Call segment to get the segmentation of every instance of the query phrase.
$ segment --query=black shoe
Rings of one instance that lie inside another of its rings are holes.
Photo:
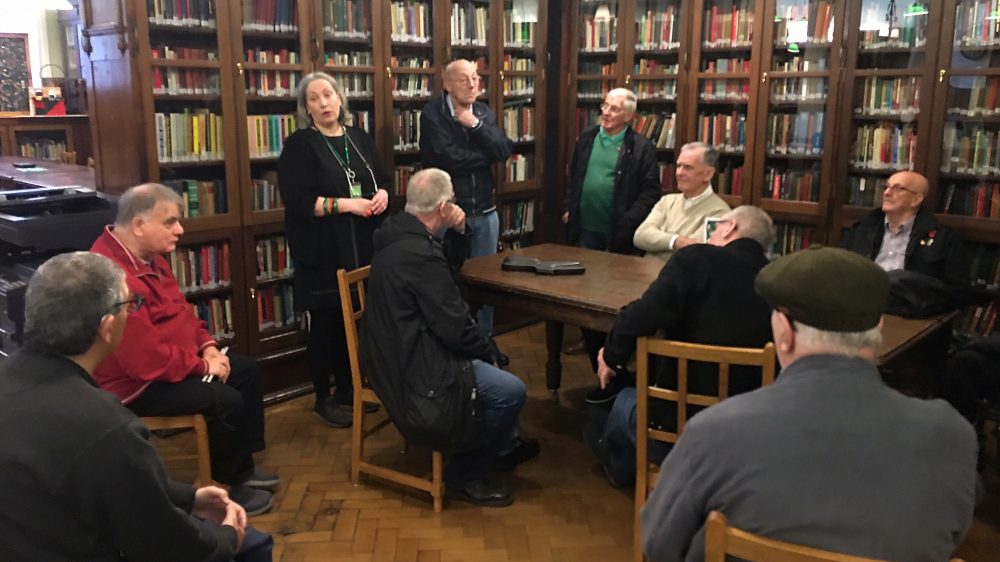
[[[607,443],[603,437],[602,427],[592,423],[586,423],[583,428],[583,438],[588,447],[597,458],[610,485],[614,488],[626,488],[631,482],[624,481],[616,475],[610,466],[610,455],[607,448]]]
[[[353,422],[353,417],[350,412],[338,407],[332,398],[329,398],[317,403],[314,408],[314,412],[326,423],[331,426],[337,428],[346,428],[351,426]]]
[[[448,487],[447,495],[451,498],[484,507],[505,507],[513,504],[513,496],[502,484],[483,480],[475,480],[462,487]]]
[[[353,409],[353,396],[346,397],[346,399],[336,395],[334,395],[334,400],[337,405],[348,408],[349,410]],[[364,412],[367,414],[372,414],[378,412],[380,408],[379,404],[371,402],[363,402]]]
[[[274,490],[280,483],[280,478],[277,474],[267,473],[258,468],[255,467],[254,471],[248,480],[243,483],[243,486],[267,490]]]
[[[493,466],[493,470],[501,472],[508,472],[513,471],[518,464],[525,462],[534,458],[539,455],[540,449],[539,440],[521,437],[517,446],[508,453],[497,458]]]
[[[270,492],[263,490],[246,486],[233,486],[229,492],[229,495],[232,500],[243,507],[246,512],[247,516],[255,516],[267,512],[272,508],[273,502],[273,497]]]
[[[617,395],[624,387],[614,379],[611,379],[604,388],[597,387],[586,395],[585,400],[586,403],[597,405],[610,403],[613,402]]]
[[[494,359],[494,361],[498,367],[502,369],[507,367],[510,362],[509,357],[501,352],[498,346],[493,338],[489,338],[489,343]]]

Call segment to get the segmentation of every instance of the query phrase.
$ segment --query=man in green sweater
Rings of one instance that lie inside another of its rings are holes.
[[[705,218],[710,217],[719,217],[731,210],[726,202],[714,192],[711,186],[711,180],[715,173],[719,157],[718,150],[704,143],[692,142],[682,147],[676,162],[676,179],[679,192],[663,196],[635,232],[633,242],[636,247],[647,252],[646,256],[668,261],[675,251],[687,246],[705,241]]]
[[[659,170],[655,149],[649,140],[629,127],[636,108],[636,95],[628,89],[619,88],[609,91],[602,104],[599,124],[582,131],[574,151],[563,217],[566,227],[567,243],[586,248],[625,254],[637,254],[632,239],[636,228],[646,217],[660,194]],[[603,333],[582,329],[586,346],[595,374],[597,369],[597,353],[607,336]],[[614,395],[605,396],[599,388],[600,396],[594,399],[595,403],[608,402]]]

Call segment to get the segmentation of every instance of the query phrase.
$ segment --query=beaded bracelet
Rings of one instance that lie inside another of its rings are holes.
[[[328,206],[328,199],[327,197],[323,197],[321,203],[321,208],[324,215],[328,215],[329,213],[327,208]]]
[[[334,197],[332,198],[332,209],[331,214],[339,214],[338,198]]]

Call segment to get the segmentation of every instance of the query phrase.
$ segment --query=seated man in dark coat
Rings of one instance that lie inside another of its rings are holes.
[[[25,346],[0,364],[0,460],[3,471],[0,489],[0,559],[6,562],[37,561],[231,561],[271,561],[271,538],[246,525],[246,512],[221,488],[209,486],[198,489],[169,480],[154,448],[147,442],[148,430],[115,396],[100,389],[91,376],[96,366],[121,344],[127,317],[141,307],[144,301],[127,288],[124,272],[107,258],[93,253],[80,252],[55,256],[40,267],[30,282],[26,297]]]
[[[725,214],[707,244],[696,244],[678,250],[639,300],[634,301],[621,311],[599,355],[599,377],[602,388],[624,368],[635,350],[637,338],[663,331],[663,337],[686,342],[743,347],[763,347],[771,338],[767,304],[753,291],[753,279],[768,262],[764,252],[773,239],[773,225],[769,216],[756,206],[742,206]],[[586,427],[583,436],[598,457],[611,484],[617,487],[626,486],[634,480],[636,465],[636,394],[633,386],[618,393],[604,428]],[[704,364],[692,365],[689,384],[693,392],[715,393],[716,369]],[[742,372],[734,367],[729,390],[731,395],[760,387],[760,372]],[[662,361],[657,368],[657,385],[670,388],[677,388],[676,363]],[[676,419],[676,411],[653,412],[652,423],[670,430]],[[650,451],[654,462],[659,462],[667,452],[662,447]]]
[[[727,399],[694,417],[661,467],[661,477],[643,509],[640,520],[643,549],[650,562],[704,560],[704,524],[709,511],[720,510],[735,527],[770,538],[856,556],[886,560],[927,561],[947,560],[971,526],[976,486],[976,440],[971,427],[945,401],[912,399],[886,386],[875,365],[881,338],[881,318],[889,292],[889,276],[869,260],[843,249],[812,247],[775,261],[760,272],[754,286],[773,308],[771,323],[778,360],[784,370],[773,385]]]
[[[872,210],[844,234],[842,247],[872,259],[885,271],[904,270],[926,275],[941,281],[958,292],[963,292],[970,284],[970,263],[958,233],[938,222],[932,210],[923,206],[929,187],[926,177],[911,171],[902,171],[890,176],[884,190],[881,208]]]
[[[458,288],[456,266],[465,258],[465,212],[453,202],[454,193],[448,173],[430,167],[413,175],[409,182],[405,212],[389,217],[375,234],[375,243],[364,322],[364,346],[371,368],[369,380],[394,423],[408,441],[435,449],[455,452],[443,473],[449,496],[485,506],[502,507],[514,501],[508,489],[486,478],[491,468],[513,469],[515,465],[539,454],[538,442],[518,437],[518,417],[525,398],[525,384],[515,376],[491,364],[494,357],[487,339],[474,322]],[[470,408],[450,408],[451,404],[467,402]],[[451,417],[471,410],[470,417]]]

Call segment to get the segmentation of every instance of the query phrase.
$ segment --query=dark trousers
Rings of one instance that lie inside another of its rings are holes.
[[[353,399],[353,387],[342,312],[340,308],[324,308],[309,311],[309,331],[307,339],[307,351],[313,386],[317,402],[320,403],[331,395],[330,373],[333,372],[336,399],[338,403],[350,404]]]
[[[582,328],[581,329],[582,334],[593,371],[596,373],[598,368],[597,357],[599,350],[604,346],[608,333]],[[607,234],[600,233],[587,230],[581,230],[580,236],[577,245],[583,248],[604,251],[608,250],[610,240]]]
[[[217,380],[206,384],[200,375],[193,375],[177,383],[155,381],[134,401],[126,405],[138,416],[160,416],[204,414],[208,428],[213,479],[231,486],[241,484],[251,476],[254,468],[252,453],[264,449],[264,422],[260,368],[253,359],[232,353],[229,357],[232,370],[225,385]]]

